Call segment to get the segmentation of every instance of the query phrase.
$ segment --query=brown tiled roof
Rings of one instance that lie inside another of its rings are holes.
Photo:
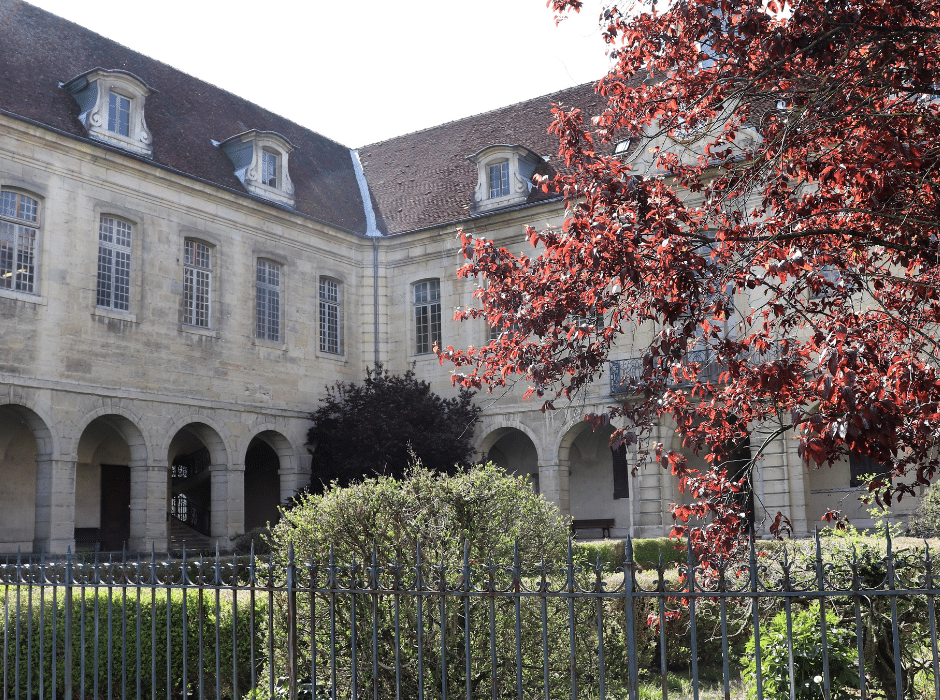
[[[223,90],[199,80],[90,31],[19,0],[0,0],[0,110],[82,138],[87,134],[78,119],[78,105],[59,84],[96,67],[129,71],[158,92],[147,98],[145,121],[153,136],[153,162],[238,192],[245,192],[225,154],[211,143],[253,129],[278,132],[297,147],[290,155],[290,175],[295,187],[295,210],[354,233],[366,233],[365,217],[349,150],[342,145]]]
[[[604,102],[594,91],[593,83],[579,86],[371,145],[358,150],[374,198],[378,200],[389,233],[399,233],[469,218],[471,197],[477,182],[477,167],[466,158],[488,146],[498,144],[521,145],[541,155],[550,157],[544,169],[559,168],[557,136],[546,132],[552,120],[551,104],[561,103],[568,107],[580,107],[588,117],[598,113]],[[530,200],[541,196],[537,191],[530,195]]]

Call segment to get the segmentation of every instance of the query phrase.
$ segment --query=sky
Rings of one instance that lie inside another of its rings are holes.
[[[473,2],[426,0],[325,2],[321,0],[160,0],[151,4],[124,0],[97,0],[92,4],[68,0],[28,0],[34,4],[151,57],[247,99],[350,147],[361,146],[598,79],[606,72],[608,61],[597,24],[598,8],[587,7],[558,26],[544,0],[477,0]]]

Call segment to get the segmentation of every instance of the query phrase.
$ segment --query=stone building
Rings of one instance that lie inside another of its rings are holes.
[[[562,204],[531,189],[531,176],[555,168],[557,145],[546,131],[552,101],[593,109],[601,105],[588,85],[354,150],[19,0],[0,0],[0,431],[0,551],[65,551],[69,546],[163,550],[180,541],[226,547],[232,536],[276,516],[276,506],[310,480],[310,459],[304,446],[309,414],[328,383],[357,380],[376,359],[398,373],[411,365],[443,395],[452,391],[448,372],[431,352],[434,340],[457,347],[487,342],[491,330],[482,323],[452,323],[453,309],[470,303],[474,283],[454,277],[460,259],[455,233],[458,226],[522,250],[525,225],[560,224]],[[632,478],[608,445],[609,431],[592,432],[582,417],[617,400],[619,383],[605,379],[569,408],[545,414],[522,399],[524,386],[478,400],[486,408],[475,437],[479,451],[510,471],[531,476],[534,487],[576,518],[613,518],[612,534],[659,535],[669,531],[668,504],[681,499],[668,475],[650,472]],[[801,532],[836,498],[853,494],[848,464],[808,477],[790,441],[782,441],[758,463],[759,510],[787,510]],[[625,343],[615,357],[617,371],[628,371],[631,348]],[[673,431],[664,423],[655,439],[673,445]]]

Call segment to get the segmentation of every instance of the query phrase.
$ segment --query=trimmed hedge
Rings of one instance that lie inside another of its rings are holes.
[[[183,590],[138,589],[111,588],[110,599],[108,588],[74,588],[70,607],[73,698],[107,698],[109,687],[115,697],[136,696],[139,682],[142,697],[167,697],[167,619],[169,607],[171,697],[183,698],[183,632],[184,598]],[[265,657],[260,632],[266,616],[266,601],[259,596],[255,601],[255,630],[250,629],[249,602],[239,598],[237,621],[230,591],[221,591],[217,615],[214,591],[188,590],[185,597],[187,623],[186,679],[187,691],[198,690],[201,675],[204,697],[216,698],[216,621],[218,626],[219,683],[222,697],[232,697],[233,668],[237,668],[239,691],[244,694],[251,686],[250,645],[254,636],[256,665],[260,666]],[[20,588],[18,603],[16,587],[0,589],[0,615],[6,615],[5,645],[9,692],[13,695],[15,686],[25,698],[38,694],[41,674],[45,694],[50,692],[54,659],[56,696],[63,696],[65,689],[65,590],[59,586],[55,599],[48,586],[41,597],[34,587],[30,607],[28,603],[29,588]],[[237,654],[237,667],[233,657],[233,635]],[[200,632],[202,636],[202,659],[199,654]]]

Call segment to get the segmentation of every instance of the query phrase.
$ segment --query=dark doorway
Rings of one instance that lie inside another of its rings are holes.
[[[131,487],[130,468],[126,465],[107,465],[101,464],[100,548],[104,551],[119,551],[126,547],[130,532],[130,505]]]
[[[279,457],[274,449],[263,440],[256,438],[250,443],[245,460],[244,496],[245,510],[245,530],[248,531],[277,521],[279,516],[278,507],[280,500]]]

